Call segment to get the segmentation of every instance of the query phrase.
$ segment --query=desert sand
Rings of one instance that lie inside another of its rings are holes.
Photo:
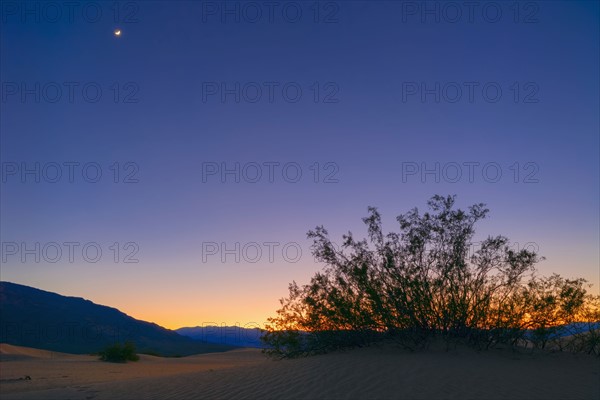
[[[0,348],[0,392],[2,399],[226,399],[234,398],[263,399],[515,399],[600,399],[600,358],[580,354],[515,352],[509,349],[478,352],[470,348],[436,349],[413,353],[388,345],[382,345],[293,360],[275,360],[267,358],[257,349],[244,349],[178,358],[163,358],[141,355],[140,361],[123,364],[104,363],[93,356],[63,354],[2,344]],[[32,380],[18,380],[29,375]]]

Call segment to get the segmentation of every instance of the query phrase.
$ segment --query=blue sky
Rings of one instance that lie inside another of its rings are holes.
[[[265,2],[253,2],[263,14],[255,23],[245,2],[228,2],[230,13],[221,14],[222,2],[120,2],[117,22],[112,2],[80,2],[70,21],[64,3],[56,3],[63,15],[55,21],[51,11],[33,1],[2,9],[1,46],[2,106],[0,155],[3,163],[1,242],[40,244],[72,242],[98,244],[104,253],[98,263],[87,262],[76,249],[74,263],[64,254],[55,264],[7,254],[2,266],[2,279],[83,297],[174,328],[209,321],[232,323],[261,322],[274,312],[290,281],[304,282],[320,267],[309,257],[305,231],[323,223],[337,241],[346,230],[365,235],[361,220],[369,205],[380,207],[387,229],[396,229],[395,217],[415,206],[423,207],[433,194],[456,194],[461,207],[484,201],[491,210],[490,218],[480,224],[479,236],[503,234],[522,245],[533,241],[546,260],[538,266],[541,272],[585,277],[599,287],[599,2],[492,2],[478,2],[471,23],[463,5],[457,22],[443,2],[426,2],[433,14],[424,13],[421,2],[319,2],[317,24],[314,2],[277,2],[271,22]],[[236,262],[213,255],[203,262],[202,243],[247,243],[298,243],[303,249],[302,259],[292,264],[276,252],[275,261]],[[247,168],[237,184],[233,176],[202,175],[207,165]],[[21,178],[23,165],[33,169],[40,162],[40,183],[31,174]],[[421,176],[421,166],[432,169],[439,163],[439,183],[432,174]],[[135,243],[137,263],[122,262],[135,247],[123,247]],[[52,184],[53,163],[60,165],[62,177]],[[252,184],[253,168],[260,164],[263,178]],[[234,90],[238,82],[240,101],[231,93],[222,98],[222,88]],[[267,179],[268,162],[276,162],[273,183]],[[461,166],[462,179],[452,183],[456,164]],[[78,11],[102,10],[98,20]],[[465,163],[476,162],[472,183]],[[415,175],[402,175],[410,165],[420,168]],[[72,183],[65,163],[75,163]],[[303,175],[295,184],[293,172],[299,167]],[[300,9],[303,15],[295,23],[292,12]],[[303,90],[297,102],[292,102],[296,88]],[[122,21],[131,11],[135,21]],[[98,166],[103,176],[93,182]],[[115,263],[114,242],[120,250]],[[493,183],[496,169],[503,175]],[[268,86],[275,88],[270,102]],[[338,182],[322,182],[328,176]],[[262,95],[255,103],[258,86]]]

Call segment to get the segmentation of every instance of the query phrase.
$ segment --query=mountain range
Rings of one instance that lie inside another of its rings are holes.
[[[152,323],[136,319],[114,308],[96,304],[82,298],[65,296],[18,284],[2,281],[0,285],[0,342],[60,352],[82,354],[95,353],[116,342],[133,341],[139,353],[169,356],[181,356],[211,352],[226,351],[236,347],[222,343],[215,344],[199,341]]]
[[[197,326],[195,327],[185,327],[174,330],[184,336],[207,343],[222,344],[242,347],[265,348],[264,344],[259,340],[262,333],[261,329],[257,328],[245,328],[238,326]]]

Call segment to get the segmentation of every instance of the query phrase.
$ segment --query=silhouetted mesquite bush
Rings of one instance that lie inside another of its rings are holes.
[[[393,340],[410,349],[426,346],[432,337],[440,336],[448,341],[461,340],[480,348],[486,348],[500,343],[544,347],[556,337],[556,326],[581,320],[600,321],[598,298],[586,293],[584,279],[569,280],[556,275],[549,278],[536,278],[534,265],[542,259],[534,252],[524,249],[516,251],[510,248],[508,239],[503,236],[489,237],[481,243],[478,250],[470,253],[473,248],[474,225],[489,213],[484,204],[473,205],[466,211],[454,208],[455,196],[434,196],[428,203],[430,211],[420,214],[416,208],[398,217],[399,233],[383,233],[380,213],[374,208],[369,208],[369,216],[363,219],[368,229],[368,239],[357,241],[350,232],[344,236],[341,249],[336,249],[322,225],[307,234],[313,240],[312,254],[326,266],[312,278],[309,284],[298,286],[294,281],[289,287],[289,297],[282,299],[277,315],[270,319],[262,339],[269,347],[267,354],[288,357],[326,352],[334,349],[367,345],[380,340]],[[596,349],[598,332],[590,327],[589,343],[576,346]]]
[[[127,342],[123,344],[117,343],[108,347],[99,353],[100,357],[100,360],[110,362],[119,362],[124,363],[128,361],[138,361],[139,357],[136,353],[135,345],[131,342]]]

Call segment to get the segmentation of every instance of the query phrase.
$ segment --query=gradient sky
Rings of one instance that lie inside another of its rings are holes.
[[[546,260],[538,265],[540,273],[586,278],[599,289],[599,107],[599,3],[570,1],[514,2],[478,2],[471,22],[466,8],[458,22],[449,21],[456,15],[441,2],[427,2],[435,14],[423,14],[422,2],[380,1],[321,2],[316,24],[314,2],[277,2],[271,22],[265,2],[255,2],[264,14],[258,22],[243,2],[227,2],[234,14],[211,14],[222,2],[145,1],[120,3],[117,23],[112,2],[78,2],[71,21],[65,3],[55,2],[63,17],[35,2],[3,2],[1,34],[1,158],[3,169],[0,218],[3,253],[1,279],[111,305],[130,315],[171,328],[207,324],[262,324],[277,308],[292,279],[304,284],[321,266],[310,257],[306,231],[323,223],[337,242],[348,229],[361,238],[366,232],[360,219],[371,205],[381,209],[386,230],[396,229],[395,217],[415,206],[422,208],[433,194],[457,194],[460,206],[485,202],[491,215],[479,225],[478,238],[501,233],[520,245],[535,243]],[[212,162],[245,165],[268,162],[297,163],[303,172],[299,183],[286,182],[278,166],[270,183],[265,166],[259,183],[203,175],[203,167]],[[97,243],[104,250],[98,263],[87,262],[77,248],[71,263],[65,251],[56,263],[6,253],[10,242],[34,246],[37,241],[42,247],[51,242]],[[228,244],[280,242],[270,263],[265,245],[258,263],[202,255],[203,242]],[[471,183],[465,166],[459,183],[429,175],[402,176],[407,163],[447,166],[479,161]],[[263,97],[255,103],[206,93],[214,82],[232,87],[255,82],[263,86]],[[65,162],[99,163],[103,175],[96,184],[85,181],[78,166],[70,183]],[[407,95],[414,82],[434,89],[437,82],[448,90],[436,103],[434,95]],[[299,243],[304,253],[298,262],[287,262],[280,253],[283,244]],[[501,166],[502,177],[495,183],[483,178],[481,166],[490,163]],[[302,88],[302,97],[294,103],[285,99],[280,89],[290,82]],[[31,175],[19,176],[23,165],[33,168],[36,162],[48,168],[38,184]],[[453,87],[476,81],[473,103],[465,90],[455,103]],[[487,101],[480,90],[486,84],[503,89],[498,102]],[[123,263],[127,242],[136,242],[138,263]],[[81,94],[85,86],[103,90],[97,103]],[[48,182],[54,175],[51,162],[63,165],[58,183]],[[322,182],[335,164],[337,184]],[[278,83],[270,103],[264,82]],[[116,261],[110,246],[116,242],[122,248]],[[72,103],[65,82],[75,82]],[[56,87],[62,87],[62,98],[52,103]],[[314,183],[314,163],[319,163],[319,183]],[[114,183],[114,163],[118,163],[119,183]],[[137,183],[122,182],[132,171]],[[291,22],[297,9],[303,10],[298,22]],[[335,89],[334,102],[322,101]],[[316,81],[320,87],[318,102],[314,101]],[[493,23],[495,6],[503,14]],[[521,170],[515,184],[514,163]],[[103,12],[93,23],[96,8]],[[36,103],[35,83],[40,84]]]

